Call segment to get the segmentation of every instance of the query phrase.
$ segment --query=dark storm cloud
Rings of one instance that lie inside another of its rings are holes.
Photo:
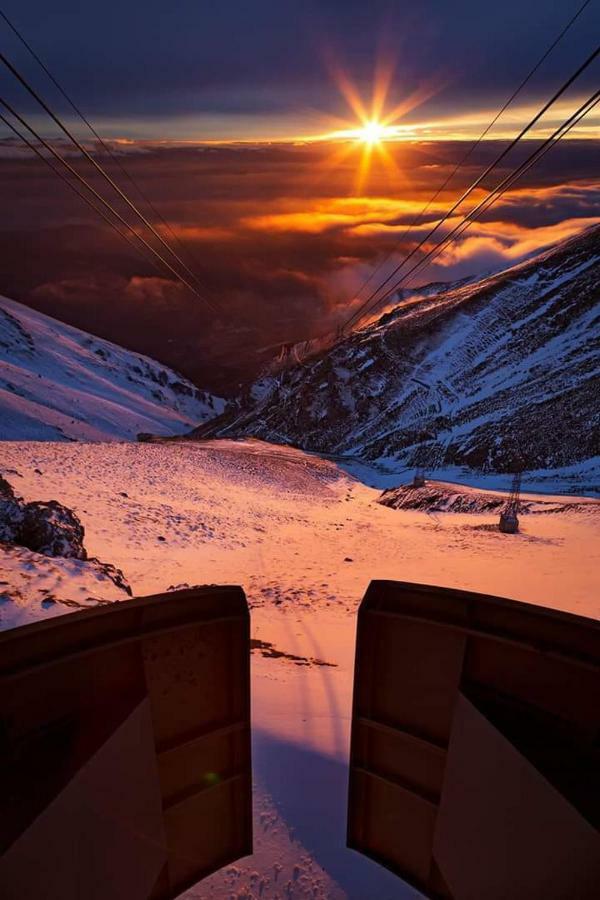
[[[370,94],[375,58],[395,57],[396,66],[391,95],[403,97],[435,75],[447,86],[419,114],[457,113],[473,106],[486,108],[511,91],[581,3],[577,0],[568,3],[549,0],[509,0],[493,5],[474,0],[422,0],[418,3],[338,0],[236,0],[211,4],[188,0],[166,5],[162,0],[105,0],[101,5],[62,0],[50,4],[36,0],[24,4],[9,0],[6,10],[59,78],[90,113],[107,122],[122,121],[122,129],[136,133],[136,119],[155,121],[155,137],[167,133],[169,118],[202,114],[224,118],[267,116],[274,114],[297,116],[299,134],[308,109],[343,115],[348,112],[329,74],[325,59],[334,58],[349,71],[366,97]],[[531,86],[530,97],[545,94],[590,51],[600,28],[600,5],[593,3],[545,65]],[[0,46],[41,85],[44,79],[1,21]]]

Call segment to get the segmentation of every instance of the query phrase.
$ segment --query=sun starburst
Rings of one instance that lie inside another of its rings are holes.
[[[371,145],[379,143],[386,138],[386,126],[376,121],[369,121],[359,130],[358,135],[360,140]]]
[[[393,85],[394,65],[389,62],[377,64],[374,75],[371,102],[365,102],[360,91],[347,72],[333,58],[330,52],[325,59],[334,81],[355,118],[354,123],[336,117],[334,127],[323,135],[323,139],[334,141],[338,146],[330,161],[331,166],[344,161],[357,149],[360,154],[357,163],[355,192],[360,193],[366,186],[372,166],[376,162],[384,167],[390,175],[397,179],[403,179],[397,162],[399,142],[411,138],[413,131],[410,125],[401,122],[405,116],[437,92],[433,84],[424,85],[409,93],[402,101],[391,108],[387,101]],[[390,144],[397,144],[393,149]]]

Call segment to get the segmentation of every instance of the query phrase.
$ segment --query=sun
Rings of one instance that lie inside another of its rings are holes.
[[[332,138],[353,140],[370,146],[379,145],[386,141],[400,140],[403,135],[402,127],[397,125],[391,125],[375,119],[363,119],[362,123],[359,127],[349,128],[331,133],[328,137]]]
[[[387,132],[393,130],[377,121],[373,120],[365,123],[363,127],[357,130],[358,139],[364,143],[371,145],[378,144],[388,136]]]
[[[355,192],[360,194],[365,187],[374,164],[382,166],[387,170],[388,176],[404,178],[396,162],[397,152],[389,150],[387,145],[391,143],[397,144],[402,138],[402,126],[391,124],[385,119],[378,119],[372,112],[370,116],[360,116],[359,121],[352,127],[330,133],[327,138],[342,142],[330,161],[331,166],[340,163],[355,151],[359,153],[359,158],[354,187]]]
[[[437,82],[431,80],[414,88],[392,107],[387,101],[392,85],[396,62],[391,56],[381,55],[376,61],[372,84],[370,101],[362,98],[360,90],[344,67],[338,61],[329,48],[325,54],[325,62],[332,79],[353,115],[351,120],[345,117],[329,114],[323,119],[332,127],[316,136],[316,140],[329,141],[332,145],[332,151],[323,162],[324,172],[345,164],[356,153],[358,160],[354,188],[356,194],[361,194],[368,184],[371,171],[376,172],[382,168],[387,169],[387,175],[398,184],[405,183],[407,176],[400,163],[402,155],[401,143],[415,139],[415,126],[405,120],[409,114],[435,95],[438,89]]]

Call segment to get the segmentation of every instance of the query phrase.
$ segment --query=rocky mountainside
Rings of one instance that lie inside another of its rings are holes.
[[[223,411],[225,401],[200,390],[178,373],[149,358],[130,351],[32,310],[17,302],[0,297],[0,440],[98,440],[135,439],[138,432],[149,431],[159,434],[181,433]]]
[[[470,514],[497,513],[506,507],[507,501],[506,493],[480,490],[466,486],[436,481],[429,481],[421,487],[416,487],[409,483],[383,492],[376,502],[393,509],[422,510],[432,513],[465,513]],[[595,516],[600,522],[600,502],[577,497],[572,503],[563,499],[547,497],[542,500],[539,495],[520,496],[518,507],[518,514],[554,514],[579,511]],[[485,528],[494,528],[488,524]]]
[[[509,471],[517,466],[533,469],[564,467],[600,455],[600,226],[596,226],[518,265],[474,283],[460,284],[418,300],[401,301],[392,311],[342,341],[323,354],[256,381],[241,402],[229,407],[227,413],[194,433],[230,436],[250,435],[323,453],[356,456],[369,460],[430,467],[460,465],[486,471]]]

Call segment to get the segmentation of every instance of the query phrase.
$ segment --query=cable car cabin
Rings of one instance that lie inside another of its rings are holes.
[[[600,892],[600,622],[501,598],[429,586],[382,581],[371,583],[360,607],[357,634],[348,807],[348,845],[391,869],[429,897],[462,900],[566,900],[597,900]]]
[[[48,620],[0,633],[0,770],[3,782],[0,800],[0,881],[3,900],[168,900],[213,871],[252,851],[250,730],[249,615],[244,594],[240,587],[205,587],[127,601]]]

